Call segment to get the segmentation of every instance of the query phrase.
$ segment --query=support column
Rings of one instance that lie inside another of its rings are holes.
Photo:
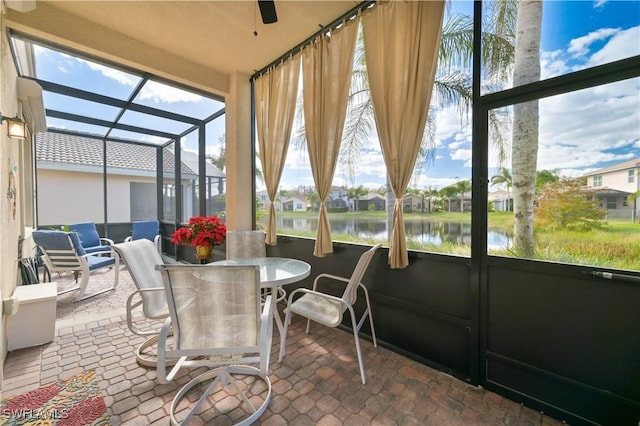
[[[226,222],[228,230],[252,230],[253,222],[252,208],[254,208],[253,191],[254,176],[252,167],[251,124],[251,97],[250,76],[242,73],[231,74],[229,95],[225,99],[226,119]]]

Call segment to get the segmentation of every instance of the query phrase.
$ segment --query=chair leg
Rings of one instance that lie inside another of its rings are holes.
[[[250,414],[235,424],[237,426],[248,426],[254,424],[258,419],[266,410],[271,399],[272,389],[271,383],[267,375],[262,374],[258,368],[241,365],[237,366],[219,367],[205,372],[190,381],[180,389],[172,401],[170,411],[170,420],[172,425],[183,425],[188,423],[204,401],[216,398],[208,398],[219,386],[222,391],[231,385],[236,394],[240,396],[243,401],[250,409]],[[263,393],[264,397],[258,407],[248,398],[246,394],[238,385],[238,381],[244,381],[243,376],[254,376],[256,381],[261,381],[266,388]],[[181,402],[192,388],[207,381],[211,382],[198,400],[189,410],[188,414],[183,420],[179,421],[176,416],[176,412],[181,405]],[[240,375],[237,379],[234,375]]]
[[[89,279],[90,271],[86,268],[81,271],[81,282],[79,287],[80,291],[76,297],[76,301],[82,301],[87,299],[110,291],[115,290],[119,282],[119,257],[117,257],[113,266],[114,274],[114,282],[113,286],[90,294],[85,294],[86,289]]]
[[[79,301],[83,300],[91,296],[89,295],[88,294],[85,298],[85,294],[86,288],[88,284],[90,271],[89,271],[88,267],[83,269],[81,272],[81,278],[79,286],[79,291],[77,295],[76,296],[76,300]],[[76,272],[78,271],[74,271],[74,273]]]
[[[357,353],[359,368],[361,376],[362,383],[365,384],[366,380],[365,375],[364,368],[359,340],[357,323],[354,310],[351,306],[347,306],[350,312],[352,323],[353,330],[356,349]]]
[[[281,339],[280,347],[279,356],[278,362],[281,362],[285,355],[286,343],[286,339],[289,325],[291,321],[291,311],[292,310],[288,309],[287,310],[284,321],[284,328],[282,332]]]

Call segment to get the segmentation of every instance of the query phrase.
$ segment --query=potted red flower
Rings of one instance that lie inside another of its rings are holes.
[[[173,233],[170,241],[179,245],[189,245],[195,247],[197,258],[205,259],[210,257],[214,246],[224,243],[226,236],[226,226],[219,216],[214,215],[209,217],[199,216],[190,218],[186,227],[180,228]]]

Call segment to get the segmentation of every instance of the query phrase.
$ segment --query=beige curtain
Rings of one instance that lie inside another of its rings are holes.
[[[265,242],[273,246],[277,243],[276,226],[276,214],[274,204],[285,161],[290,139],[295,111],[299,77],[300,63],[300,55],[298,54],[276,67],[269,70],[255,80],[255,95],[257,128],[260,160],[270,202]]]
[[[331,234],[325,202],[329,194],[340,149],[352,72],[359,17],[347,22],[341,27],[321,36],[303,50],[303,87],[305,128],[311,168],[319,198],[321,202],[314,255],[321,257],[333,251]]]
[[[402,209],[402,199],[412,174],[421,143],[428,111],[436,68],[444,5],[444,1],[400,1],[378,2],[375,7],[363,14],[363,32],[368,75],[378,134],[391,186],[396,198],[393,213],[389,258],[390,268],[403,268],[409,265],[406,246],[405,231]]]

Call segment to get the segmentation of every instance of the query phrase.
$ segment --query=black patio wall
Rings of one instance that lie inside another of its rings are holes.
[[[375,256],[363,280],[369,291],[377,337],[380,344],[402,354],[465,380],[470,380],[470,354],[473,350],[470,341],[470,259],[415,253],[410,255],[410,266],[401,270],[391,270],[387,263],[388,249],[382,247]],[[313,256],[314,240],[279,236],[277,246],[268,246],[268,256],[293,257],[307,261],[312,266],[310,278],[300,283],[286,287],[291,289],[301,286],[311,287],[315,277],[322,272],[347,277],[352,273],[360,255],[370,247],[352,244],[334,243],[334,252],[322,258]],[[364,324],[362,332],[370,336],[370,330]],[[362,312],[363,305],[357,306],[357,312]],[[339,294],[336,286],[334,294]],[[358,305],[364,301],[359,298]]]
[[[470,259],[422,253],[410,253],[410,265],[404,270],[391,270],[387,263],[388,249],[382,249],[375,257],[363,281],[369,290],[377,336],[381,345],[474,384],[478,384],[571,424],[638,425],[640,418],[640,285],[632,283],[602,280],[591,276],[592,270],[575,266],[490,257],[484,264],[480,289],[473,291]],[[312,256],[314,240],[279,236],[277,246],[268,247],[268,256],[296,257],[312,265],[311,277],[298,284],[310,287],[315,276],[322,272],[349,276],[359,257],[369,246],[334,243],[334,253],[322,258]],[[364,335],[371,332],[363,327]]]
[[[607,280],[593,277],[592,270],[568,265],[548,264],[494,258],[487,269],[487,282],[483,292],[483,314],[486,321],[486,387],[505,394],[517,401],[533,401],[533,405],[560,418],[567,417],[571,423],[587,423],[609,425],[638,425],[640,418],[640,288],[637,283]]]

